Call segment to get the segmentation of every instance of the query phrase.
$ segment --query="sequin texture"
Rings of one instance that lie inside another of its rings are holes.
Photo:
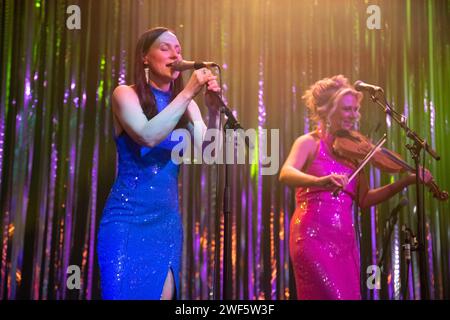
[[[119,136],[115,138],[119,159],[117,176],[105,205],[100,222],[97,244],[102,294],[103,299],[160,299],[165,279],[169,271],[173,273],[177,294],[179,294],[179,277],[182,243],[182,227],[178,202],[178,182],[179,166],[171,161],[171,151],[176,142],[170,141],[170,135],[158,145],[152,148],[142,146],[136,143],[126,132],[122,132]],[[155,95],[158,112],[166,107],[170,101],[170,94],[151,88]]]
[[[360,299],[359,268],[359,253],[356,241],[352,216],[352,206],[357,184],[354,179],[339,196],[333,197],[331,190],[320,187],[298,188],[296,193],[297,207],[292,217],[290,225],[290,254],[294,269],[298,299],[325,300],[344,299],[353,300]],[[308,175],[325,176],[333,173],[350,175],[354,169],[341,163],[334,158],[324,140],[320,140],[316,156],[307,170]]]

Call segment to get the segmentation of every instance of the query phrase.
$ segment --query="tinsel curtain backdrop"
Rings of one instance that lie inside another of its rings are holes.
[[[450,157],[446,140],[449,136],[450,66],[450,1],[276,0],[91,0],[0,0],[0,41],[1,45],[0,90],[0,202],[2,239],[0,273],[0,299],[100,299],[96,236],[101,213],[116,173],[116,151],[112,134],[111,93],[118,84],[132,84],[134,48],[139,35],[149,27],[166,26],[174,30],[180,40],[185,60],[217,61],[222,67],[224,97],[245,129],[256,128],[260,139],[264,129],[279,129],[279,166],[283,163],[295,138],[312,129],[301,95],[313,82],[328,76],[343,74],[353,81],[360,79],[383,87],[390,104],[407,116],[407,123],[431,144],[443,158],[438,162],[426,156],[425,162],[442,190],[450,189],[448,174]],[[231,174],[233,227],[231,254],[233,299],[295,299],[295,289],[288,248],[289,221],[295,207],[294,191],[278,182],[278,175],[261,175],[261,157],[264,150],[258,148],[258,164],[233,165]],[[221,269],[216,268],[223,243],[222,196],[223,165],[182,165],[180,177],[180,206],[184,227],[181,298],[186,299],[220,299]],[[414,186],[378,206],[355,214],[361,236],[361,261],[363,297],[367,299],[401,299],[405,276],[401,226],[405,224],[416,231],[415,190]],[[425,197],[428,279],[432,299],[450,299],[450,212],[448,203],[438,202],[427,192]],[[362,103],[360,130],[376,141],[385,131],[388,135],[387,147],[398,152],[412,164],[404,143],[410,142],[398,125],[394,123],[366,96]],[[380,290],[369,290],[366,285],[367,267],[377,263],[381,253],[386,218],[404,195],[410,204],[402,210],[390,241]],[[408,285],[408,299],[420,298],[417,257],[414,253]],[[366,169],[372,188],[398,179],[371,167]],[[69,265],[80,266],[82,288],[70,290],[66,285]],[[66,26],[69,5],[78,5],[81,13],[81,28],[73,31]],[[381,29],[368,29],[368,5],[378,5],[381,13]],[[195,98],[206,115],[202,95]]]

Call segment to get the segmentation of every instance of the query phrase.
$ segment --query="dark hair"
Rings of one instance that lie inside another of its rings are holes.
[[[139,101],[144,113],[148,120],[154,117],[158,112],[157,110],[155,97],[146,80],[144,68],[143,58],[146,54],[151,46],[160,35],[167,31],[174,32],[164,27],[155,27],[144,32],[140,37],[137,43],[135,54],[134,83],[133,88],[137,94]],[[180,74],[172,84],[171,88],[172,92],[171,101],[182,91],[184,87],[182,75]],[[187,116],[183,115],[178,124],[177,127],[185,127],[188,121]]]

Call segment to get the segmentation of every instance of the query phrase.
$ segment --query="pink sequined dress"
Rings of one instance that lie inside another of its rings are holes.
[[[357,182],[355,178],[337,197],[333,196],[331,190],[320,187],[298,188],[296,194],[297,207],[291,220],[290,227],[290,254],[294,269],[298,299],[327,300],[343,299],[348,300],[361,300],[360,289],[360,269],[359,254],[352,217],[352,205],[356,194]],[[324,140],[320,140],[315,158],[305,173],[317,176],[324,176],[334,173],[351,175],[354,169],[336,160]]]

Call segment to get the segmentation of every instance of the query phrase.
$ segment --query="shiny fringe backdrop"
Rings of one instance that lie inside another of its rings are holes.
[[[131,84],[134,48],[139,34],[150,27],[164,25],[174,29],[182,44],[184,58],[219,62],[223,69],[223,91],[226,100],[244,127],[257,129],[260,139],[264,129],[279,129],[279,166],[283,163],[295,138],[311,128],[301,96],[305,89],[319,78],[343,73],[352,81],[359,79],[382,86],[393,106],[408,117],[408,124],[429,141],[442,157],[440,161],[425,160],[442,189],[450,189],[448,174],[450,155],[448,151],[450,87],[450,1],[222,0],[106,0],[84,1],[0,0],[1,67],[0,72],[0,179],[1,231],[0,298],[6,299],[100,299],[96,244],[96,234],[103,207],[116,172],[116,152],[112,136],[111,93],[118,84]],[[261,162],[264,149],[258,148],[258,164],[232,166],[232,265],[233,299],[295,299],[294,280],[289,260],[289,221],[295,206],[293,190],[278,183],[278,175],[262,175]],[[220,298],[221,270],[216,268],[223,243],[222,196],[223,166],[183,165],[180,177],[180,203],[184,226],[184,242],[181,295],[183,299],[203,299]],[[401,299],[405,276],[401,226],[405,223],[416,232],[415,194],[412,188],[377,207],[357,214],[361,236],[361,250],[363,294],[366,299]],[[449,204],[434,201],[427,192],[426,197],[428,279],[432,298],[450,298],[450,216]],[[362,108],[361,131],[375,139],[388,132],[388,146],[407,158],[405,134],[365,97]],[[408,197],[409,205],[400,211],[399,220],[390,240],[380,290],[368,290],[366,268],[379,260],[385,229],[385,221],[402,196]],[[417,259],[414,254],[406,299],[418,299],[420,294]],[[68,6],[75,4],[81,8],[81,30],[69,30],[66,25]],[[369,4],[377,4],[381,10],[381,29],[369,30],[366,25]],[[69,290],[66,285],[69,265],[79,266],[81,273],[81,289]],[[373,187],[397,179],[375,169],[366,169]],[[205,113],[201,96],[196,99]]]

